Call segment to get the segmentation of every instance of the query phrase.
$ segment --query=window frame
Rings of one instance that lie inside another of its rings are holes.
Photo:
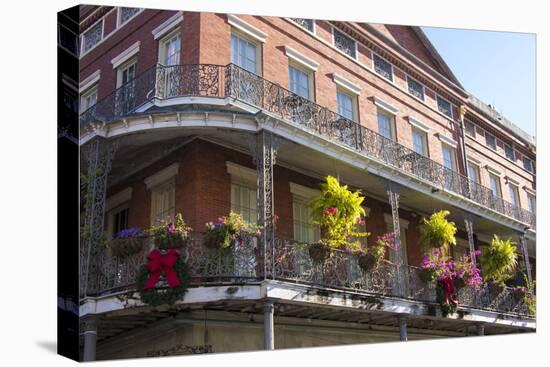
[[[170,190],[172,198],[170,198],[172,202],[168,210],[173,210],[173,216],[170,218],[174,219],[176,212],[176,202],[175,198],[176,194],[176,180],[174,176],[168,179],[155,185],[150,188],[151,192],[151,201],[150,208],[151,206],[151,211],[150,215],[151,225],[157,225],[157,220],[162,219],[166,219],[166,215],[162,218],[158,218],[156,211],[156,203],[159,199],[159,195],[163,194]]]
[[[531,173],[534,173],[533,162],[533,160],[528,157],[524,155],[523,157],[522,155],[522,168],[527,171]],[[529,163],[529,168],[526,168],[525,166],[525,162],[528,161]]]
[[[332,39],[332,46],[340,52],[346,55],[352,59],[357,61],[358,59],[358,41],[346,34],[342,31],[333,26],[332,27],[332,33],[331,31]],[[339,33],[346,38],[350,39],[354,44],[354,56],[350,55],[336,46],[336,39],[335,32]]]
[[[425,86],[420,82],[414,78],[413,78],[407,74],[406,75],[407,91],[409,95],[410,95],[419,100],[423,102],[425,102],[426,93],[425,92]],[[410,80],[420,85],[422,89],[422,98],[421,98],[410,92],[410,88],[409,83]]]
[[[470,137],[475,139],[476,137],[476,126],[472,121],[465,119],[464,122],[464,129],[465,135],[471,136]],[[466,126],[468,125],[468,124],[472,126],[473,130],[473,134],[472,135],[468,133],[468,130]]]
[[[336,95],[337,97],[337,110],[338,114],[352,121],[358,122],[358,99],[356,94],[351,93],[347,90],[341,87],[337,87]],[[340,101],[339,95],[342,95],[349,98],[351,102],[351,108],[352,116],[353,117],[349,118],[340,113],[340,105],[339,101]]]
[[[81,47],[80,48],[80,55],[81,57],[85,55],[95,48],[103,41],[105,36],[104,31],[104,27],[105,23],[103,17],[99,19],[84,32],[82,33],[80,43]],[[97,26],[101,21],[101,36],[97,43],[96,43],[88,49],[86,50],[85,48],[86,34],[90,32],[90,30]]]
[[[429,157],[428,140],[428,134],[426,131],[419,128],[411,124],[411,132],[412,150],[416,152],[418,154],[420,154],[426,157]],[[421,153],[420,153],[416,151],[414,134],[416,133],[421,136],[423,152]]]
[[[508,144],[504,142],[503,141],[504,153],[505,158],[513,162],[517,161],[516,160],[516,156],[515,151],[513,147],[513,145]],[[513,158],[508,157],[507,147],[511,150]]]
[[[490,187],[492,193],[495,198],[502,199],[502,190],[501,177],[493,172],[489,172],[489,189]],[[496,192],[497,190],[496,197],[494,192],[493,191],[492,182],[491,178],[495,178],[496,186]]]
[[[126,83],[126,84],[136,79],[137,75],[137,63],[138,61],[137,56],[131,58],[116,68],[117,72],[117,89],[123,86],[124,85],[122,81],[123,79],[123,75],[124,71],[128,69],[132,66],[134,66],[135,70],[134,71],[134,78]]]
[[[158,47],[158,60],[159,64],[166,66],[166,54],[167,46],[168,42],[175,38],[178,35],[180,40],[179,51],[179,63],[174,65],[181,64],[182,40],[181,32],[181,28],[176,26],[173,30],[170,31],[164,36],[159,40]]]
[[[256,69],[253,73],[259,76],[262,76],[263,62],[262,56],[263,52],[263,43],[232,26],[230,34],[230,59],[232,64],[233,62],[233,36],[243,41],[245,41],[255,46],[256,65]],[[250,73],[250,71],[239,65],[234,63],[237,66]]]
[[[479,164],[474,162],[468,159],[467,164],[468,176],[469,180],[481,185],[481,168]],[[470,168],[471,166],[476,173],[477,179],[478,180],[473,180],[470,174]]]
[[[447,117],[453,120],[454,120],[453,104],[447,99],[438,94],[436,94],[436,107],[438,112]],[[441,111],[439,103],[440,100],[445,102],[449,104],[449,107],[450,115],[448,115],[442,111]]]
[[[297,238],[296,225],[296,204],[304,205],[308,211],[309,216],[310,214],[309,209],[309,204],[313,198],[320,194],[319,190],[297,184],[293,182],[289,182],[289,186],[292,199],[292,212],[293,232],[292,236],[294,240],[301,242],[308,242]],[[308,223],[307,223],[310,227],[307,231],[311,230],[311,237],[312,241],[308,243],[317,242],[321,237],[320,226],[314,224],[310,216],[308,218]]]
[[[390,128],[391,138],[389,138],[391,140],[395,142],[397,141],[396,122],[396,116],[387,110],[383,108],[378,106],[377,109],[377,133],[382,136],[386,138],[387,138],[387,137],[380,133],[380,125],[379,116],[380,114],[385,115],[390,118]]]
[[[315,71],[312,70],[289,58],[288,61],[288,88],[291,92],[296,94],[303,98],[307,99],[314,102],[316,94],[314,90],[315,85],[314,81],[315,75]],[[307,76],[308,80],[308,97],[302,97],[299,93],[292,91],[291,82],[291,77],[290,79],[291,74],[290,70],[291,68],[295,69],[303,73]]]
[[[382,57],[373,51],[372,52],[372,60],[373,70],[374,72],[385,80],[391,82],[393,85],[394,81],[394,67],[392,63],[386,60]],[[377,71],[375,58],[377,58],[390,65],[390,71],[391,69],[390,78],[387,78],[383,75]]]
[[[485,146],[496,152],[497,150],[497,145],[496,136],[486,131],[484,132],[485,138]],[[493,138],[494,143],[494,147],[489,144],[488,141],[488,136]]]
[[[289,20],[294,24],[311,34],[315,35],[316,33],[316,21],[315,19],[301,18],[289,18],[291,17],[287,18]],[[310,30],[304,27],[299,23],[294,20],[296,19],[300,19],[311,20],[312,22],[312,30]]]
[[[510,182],[508,182],[508,194],[510,201],[511,204],[517,209],[521,208],[521,201],[519,193],[519,186]],[[513,193],[514,195],[511,194]]]
[[[536,196],[533,194],[529,192],[526,192],[527,196],[528,209],[531,213],[536,214]]]
[[[81,113],[87,110],[97,104],[98,100],[98,83],[94,83],[94,84],[84,90],[80,95],[80,107],[81,105],[80,113]],[[92,105],[88,105],[88,103],[84,103],[89,96],[95,93],[95,101]]]
[[[117,24],[116,28],[118,28],[125,24],[126,24],[133,19],[142,12],[144,11],[144,8],[126,7],[118,6],[120,7],[117,7]],[[123,22],[121,22],[121,9],[124,8],[130,8],[137,9],[139,10],[130,17]]]
[[[448,169],[453,170],[451,171],[457,172],[457,164],[458,166],[456,148],[449,144],[444,142],[442,142],[442,158],[443,166]],[[444,151],[446,148],[451,152],[451,156],[452,160],[451,161],[451,166],[453,167],[447,167],[445,164],[445,156]]]

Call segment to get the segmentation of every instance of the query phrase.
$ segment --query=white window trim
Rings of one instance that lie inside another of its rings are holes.
[[[352,106],[352,116],[351,120],[356,121],[358,120],[359,113],[358,102],[358,95],[350,92],[348,89],[338,86],[337,89],[337,99],[338,97],[338,93],[348,96],[351,100]]]
[[[284,19],[290,22],[294,25],[301,29],[301,30],[305,31],[310,34],[314,36],[316,36],[316,20],[314,19],[310,19],[313,23],[313,30],[311,31],[305,28],[298,24],[289,17],[285,17]],[[302,18],[305,19],[309,19],[307,18]],[[298,18],[297,16],[296,18]]]
[[[172,29],[172,31],[167,33],[160,41],[159,39],[158,56],[158,63],[164,65],[166,62],[166,60],[163,60],[166,49],[166,42],[170,40],[179,34],[180,38],[180,55],[181,53],[181,30],[179,29]]]
[[[131,200],[132,194],[132,187],[128,187],[123,190],[120,191],[115,194],[108,197],[105,204],[105,211],[107,212],[112,210],[126,202]]]
[[[246,167],[237,164],[226,160],[227,173],[231,175],[232,180],[235,179],[235,181],[254,187],[258,186],[257,185],[257,175],[256,170]]]
[[[445,136],[440,133],[436,133],[438,134],[435,134],[439,139],[441,142],[453,148],[454,149],[456,149],[458,145],[458,142],[455,140],[451,138]]]
[[[532,196],[536,196],[536,191],[532,189],[525,185],[523,187],[524,191],[525,191],[529,194],[534,195]]]
[[[179,11],[160,25],[151,31],[153,38],[156,40],[163,37],[170,32],[182,22],[183,22],[183,12]]]
[[[341,30],[336,28],[335,26],[331,25],[331,34],[332,44],[334,48],[338,50],[342,53],[346,55],[350,58],[354,60],[358,60],[358,42],[352,37],[347,34]],[[337,48],[335,42],[334,32],[335,30],[343,34],[347,37],[353,40],[355,48],[355,57],[352,56]]]
[[[299,196],[307,199],[311,199],[321,194],[321,190],[311,188],[297,184],[293,182],[289,182],[290,190],[291,194]]]
[[[361,87],[358,85],[352,82],[340,75],[336,73],[333,73],[332,75],[334,83],[341,87],[350,93],[355,94],[353,95],[359,96],[361,91]]]
[[[121,87],[123,84],[122,85],[123,72],[133,65],[136,65],[136,71],[137,69],[137,60],[138,59],[134,58],[129,60],[116,69],[117,79],[117,89]],[[134,79],[137,75],[137,72],[135,76],[134,74]]]
[[[383,57],[377,53],[373,51],[371,51],[372,59],[372,71],[381,78],[386,81],[389,82],[395,86],[399,89],[403,89],[399,87],[398,87],[395,81],[394,65]],[[389,64],[391,68],[391,80],[389,80],[381,75],[376,70],[374,58],[375,56],[381,59]]]
[[[85,91],[91,87],[98,82],[99,82],[101,74],[101,70],[99,69],[98,69],[82,81],[79,84],[79,93],[81,93]]]
[[[435,97],[436,106],[436,110],[441,114],[446,117],[452,119],[450,120],[454,120],[454,105],[447,99],[436,93],[436,99]],[[439,108],[437,101],[438,98],[443,100],[450,104],[450,108],[451,116],[449,116],[440,111]]]
[[[285,50],[285,54],[288,58],[306,68],[311,71],[315,72],[317,71],[320,64],[314,60],[300,53],[292,48],[288,46],[284,46]]]
[[[84,106],[85,103],[84,103],[87,97],[94,93],[96,94],[96,99],[95,103],[99,102],[98,101],[98,89],[97,84],[94,84],[81,93],[80,94],[79,99],[80,97],[80,104],[79,108],[81,108],[81,112],[85,111],[91,107],[93,106],[88,105]]]
[[[482,165],[481,161],[476,158],[472,157],[468,157],[468,162],[479,167],[480,169],[482,166]]]
[[[292,59],[289,59],[289,68],[291,67],[300,71],[304,73],[308,76],[308,90],[309,94],[307,98],[308,99],[312,101],[314,100],[315,96],[314,72],[310,69],[305,67],[301,64],[296,62]],[[289,90],[290,88],[290,75],[289,77]]]
[[[152,175],[146,178],[145,178],[144,182],[148,190],[153,188],[158,185],[164,183],[178,174],[179,167],[179,163],[176,162]]]
[[[426,89],[423,83],[412,77],[410,75],[403,71],[406,76],[406,89],[408,94],[420,101],[424,102],[426,98]],[[410,79],[421,85],[422,89],[422,93],[423,97],[422,99],[411,93],[410,94],[408,82],[409,78]]]
[[[241,19],[234,15],[230,14],[226,17],[228,17],[228,23],[235,28],[251,37],[260,42],[263,43],[266,41],[268,35],[264,32],[253,26]]]
[[[377,110],[377,124],[378,128],[377,133],[380,134],[379,127],[378,114],[383,114],[389,117],[390,119],[390,132],[391,136],[390,140],[395,141],[397,140],[397,132],[396,119],[396,115],[391,113],[386,109],[382,107],[378,106],[380,107]]]
[[[423,152],[421,154],[425,156],[425,157],[429,157],[429,156],[428,135],[426,131],[417,127],[416,125],[411,124],[411,137],[413,148],[414,151],[414,143],[413,134],[415,130],[420,134],[424,134],[421,136],[423,144],[422,143],[423,148]]]
[[[399,110],[395,107],[389,103],[384,101],[378,97],[377,96],[373,96],[373,100],[375,105],[386,111],[388,113],[395,116],[397,115]]]
[[[262,51],[262,45],[255,39],[242,32],[237,29],[233,29],[231,32],[231,36],[236,36],[236,37],[251,43],[255,45],[256,51],[256,68],[255,73],[260,76],[262,75],[262,56],[263,58]],[[234,52],[231,49],[230,52]],[[232,47],[231,45],[230,48]]]
[[[134,14],[123,23],[121,23],[120,14],[121,7],[117,7],[117,28],[118,28],[123,25],[130,22],[133,19],[145,10],[144,8],[139,8],[139,11]]]
[[[486,170],[492,174],[497,176],[500,177],[502,176],[502,173],[496,169],[488,165],[485,165]]]
[[[426,133],[429,133],[429,127],[425,124],[419,120],[411,116],[408,116],[408,118],[409,124],[418,129]]]
[[[104,30],[104,26],[105,24],[104,19],[105,15],[97,21],[92,25],[88,27],[86,31],[82,33],[80,43],[81,47],[80,48],[80,57],[81,57],[87,54],[101,44],[104,39],[105,39]],[[85,37],[86,33],[91,29],[96,26],[98,22],[102,22],[101,38],[96,44],[89,49],[85,51],[84,52]]]
[[[140,41],[138,41],[128,48],[111,60],[111,64],[113,65],[113,69],[117,68],[129,60],[133,57],[139,52],[140,48]]]

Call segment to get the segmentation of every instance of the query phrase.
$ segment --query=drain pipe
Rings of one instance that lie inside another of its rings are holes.
[[[462,145],[461,143],[462,151],[462,158],[463,164],[464,174],[469,180],[469,176],[467,162],[466,146],[465,141],[465,127],[464,118],[466,111],[465,105],[461,105],[459,108],[459,112],[461,131],[461,139]]]

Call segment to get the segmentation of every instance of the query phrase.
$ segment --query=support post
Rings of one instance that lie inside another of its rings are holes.
[[[96,359],[97,328],[97,319],[95,315],[86,317],[82,322],[82,333],[84,341],[83,350],[83,361],[95,361]]]
[[[388,185],[387,192],[392,213],[392,217],[393,231],[395,236],[396,252],[395,250],[396,268],[395,286],[397,287],[397,296],[401,296],[403,297],[407,295],[408,285],[408,277],[406,277],[406,270],[404,267],[404,263],[402,249],[399,212],[399,194],[392,185]]]
[[[264,305],[264,350],[274,350],[274,305],[272,300],[267,300]]]
[[[400,341],[406,341],[408,340],[407,321],[407,315],[403,314],[400,314],[399,317],[399,327],[400,337]]]
[[[269,254],[274,251],[274,208],[273,185],[273,167],[275,163],[276,155],[276,151],[274,145],[274,138],[271,132],[262,129],[257,136],[255,161],[257,169],[257,194],[258,216],[258,224],[262,226],[261,247],[262,251],[264,279],[266,280],[270,271],[273,279],[275,276],[274,271],[275,265],[271,262],[270,268],[268,268],[269,258]]]
[[[480,336],[484,336],[485,334],[485,330],[484,325],[483,323],[479,323],[476,325],[477,335]]]
[[[532,276],[528,251],[526,237],[525,239],[525,234],[521,233],[519,237],[519,243],[523,251],[524,263],[526,270],[527,278],[530,284],[531,282],[532,284]]]
[[[103,234],[104,214],[107,184],[107,178],[111,168],[111,164],[117,147],[117,142],[110,143],[101,137],[95,137],[92,141],[88,143],[85,152],[85,157],[87,165],[87,169],[86,173],[87,183],[85,200],[85,235],[81,236],[80,251],[80,297],[83,298],[88,294],[89,288],[89,275],[93,267],[93,262],[91,256],[94,250],[98,248]]]
[[[464,219],[468,240],[470,254],[472,254],[475,252],[474,235],[473,228],[473,224],[472,220],[468,217]],[[472,255],[472,261],[474,265],[475,267],[477,262],[477,261],[476,257]]]

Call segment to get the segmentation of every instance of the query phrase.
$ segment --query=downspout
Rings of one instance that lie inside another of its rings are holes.
[[[469,175],[467,163],[466,145],[465,142],[465,127],[464,118],[466,111],[465,105],[461,105],[459,109],[459,113],[461,130],[461,140],[463,168],[464,170],[464,174],[469,180]]]

